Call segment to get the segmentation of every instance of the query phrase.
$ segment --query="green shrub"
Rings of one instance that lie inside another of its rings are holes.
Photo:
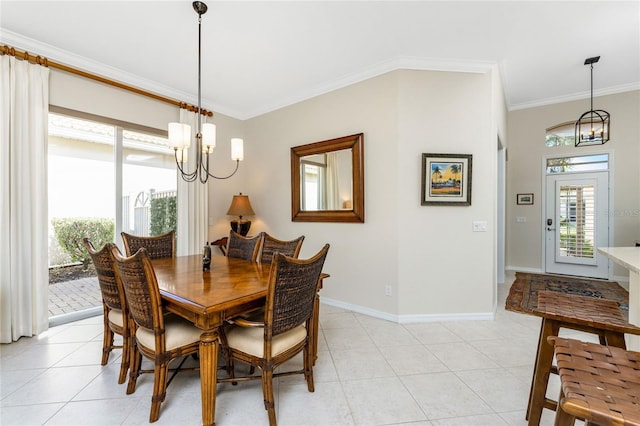
[[[63,218],[59,219],[53,219],[52,223],[57,241],[64,252],[70,255],[72,261],[77,261],[82,262],[85,267],[90,263],[91,259],[83,243],[83,238],[87,237],[97,249],[102,248],[107,242],[113,242],[115,225],[113,219],[99,218]]]
[[[176,229],[176,196],[157,198],[151,200],[150,207],[150,236],[159,235]]]

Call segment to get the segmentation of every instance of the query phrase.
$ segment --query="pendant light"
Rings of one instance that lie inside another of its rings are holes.
[[[590,65],[591,73],[591,106],[590,110],[582,114],[575,124],[575,147],[583,146],[600,145],[606,143],[610,138],[610,117],[609,113],[603,110],[593,110],[593,64],[599,62],[600,56],[585,59],[584,65]]]
[[[201,103],[201,27],[202,15],[207,12],[207,5],[199,0],[192,3],[193,8],[198,15],[198,94],[197,127],[195,137],[196,146],[195,153],[195,170],[186,172],[188,161],[187,153],[191,145],[191,127],[186,124],[173,122],[168,124],[169,145],[174,151],[176,164],[181,176],[184,181],[191,182],[198,180],[202,183],[206,183],[210,177],[217,179],[228,179],[238,171],[239,161],[243,160],[243,140],[238,138],[231,138],[231,158],[236,161],[236,168],[230,175],[219,177],[211,173],[209,166],[209,156],[215,147],[216,141],[216,126],[210,122],[202,124]]]

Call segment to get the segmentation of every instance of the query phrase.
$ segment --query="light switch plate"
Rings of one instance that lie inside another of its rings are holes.
[[[473,224],[473,232],[486,232],[487,230],[487,222],[485,221],[474,221]]]

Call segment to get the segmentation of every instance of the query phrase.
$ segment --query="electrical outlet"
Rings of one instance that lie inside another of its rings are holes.
[[[385,287],[385,295],[387,296],[391,296],[392,294],[392,287],[388,285],[386,286]]]

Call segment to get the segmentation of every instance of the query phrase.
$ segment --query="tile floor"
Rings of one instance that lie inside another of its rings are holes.
[[[280,425],[413,425],[418,426],[523,425],[540,322],[537,317],[504,311],[504,301],[513,277],[511,273],[504,285],[499,285],[499,307],[494,321],[458,321],[401,325],[325,305],[321,306],[321,334],[319,340],[319,359],[314,370],[315,392],[309,393],[301,374],[277,379],[275,386],[277,418]],[[51,328],[41,336],[0,346],[0,425],[146,425],[148,421],[153,378],[148,374],[139,378],[136,393],[125,396],[126,384],[118,385],[116,381],[120,359],[119,351],[112,355],[108,366],[100,366],[102,319],[98,316]],[[220,426],[269,424],[263,407],[260,380],[236,385],[219,384],[216,408],[216,424]],[[181,372],[169,386],[166,400],[162,406],[158,425],[199,425],[201,420],[200,382],[197,372]],[[554,413],[544,409],[541,425],[552,425]],[[553,376],[548,394],[556,397],[558,390],[557,377]],[[584,340],[592,340],[591,336],[577,335]]]

